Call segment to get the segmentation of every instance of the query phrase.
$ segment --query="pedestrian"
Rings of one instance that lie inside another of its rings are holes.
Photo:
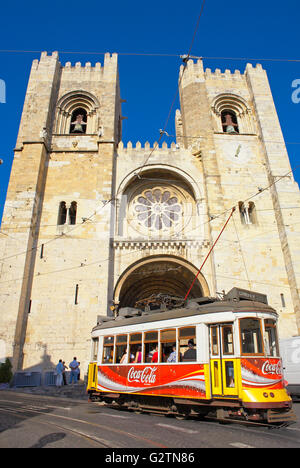
[[[78,374],[78,370],[77,372],[78,366],[77,358],[75,357],[74,357],[72,362],[69,365],[70,370],[71,368],[70,378],[70,382],[68,383],[72,384],[74,378],[74,382],[76,385]]]
[[[62,362],[64,369],[62,374],[63,378],[63,384],[64,386],[67,385],[66,374],[66,369],[67,369],[69,368],[65,365],[65,361],[63,361],[63,364]]]
[[[62,386],[63,382],[63,371],[64,369],[63,364],[61,359],[60,358],[59,362],[56,367],[56,386],[58,387]]]
[[[77,380],[79,383],[80,379],[80,362],[78,362],[78,366],[76,371],[77,375]]]

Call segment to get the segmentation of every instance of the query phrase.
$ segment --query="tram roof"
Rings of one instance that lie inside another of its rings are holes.
[[[141,314],[129,317],[118,317],[115,319],[107,317],[105,321],[93,328],[93,331],[104,329],[118,328],[132,325],[141,324],[174,319],[186,317],[216,313],[228,312],[237,313],[250,312],[269,313],[278,316],[277,312],[271,306],[259,302],[245,300],[237,302],[227,301],[217,301],[201,305],[195,304],[194,302],[189,306],[182,308],[177,308],[165,311],[153,311],[146,313],[141,312]]]

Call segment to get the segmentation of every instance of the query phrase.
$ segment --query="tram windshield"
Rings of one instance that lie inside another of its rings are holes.
[[[241,344],[241,348],[242,354],[250,354],[263,355],[263,348],[261,328],[261,323],[260,319],[252,318],[245,318],[240,320],[240,328]]]

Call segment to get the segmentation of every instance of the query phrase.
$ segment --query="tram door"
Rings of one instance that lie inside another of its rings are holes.
[[[225,324],[218,324],[210,325],[210,368],[211,378],[212,396],[233,397],[238,397],[237,368],[236,359],[234,359],[233,323],[227,323]]]

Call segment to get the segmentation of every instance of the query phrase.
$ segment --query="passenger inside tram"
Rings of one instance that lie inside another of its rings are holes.
[[[169,355],[167,359],[167,362],[170,363],[177,362],[176,344],[177,343],[174,343],[170,349]]]
[[[195,344],[193,339],[189,339],[188,344],[188,348],[185,352],[183,356],[183,361],[196,361],[196,353]]]
[[[157,363],[158,361],[158,346],[157,344],[154,350],[154,352],[152,356],[151,362],[153,363]]]

